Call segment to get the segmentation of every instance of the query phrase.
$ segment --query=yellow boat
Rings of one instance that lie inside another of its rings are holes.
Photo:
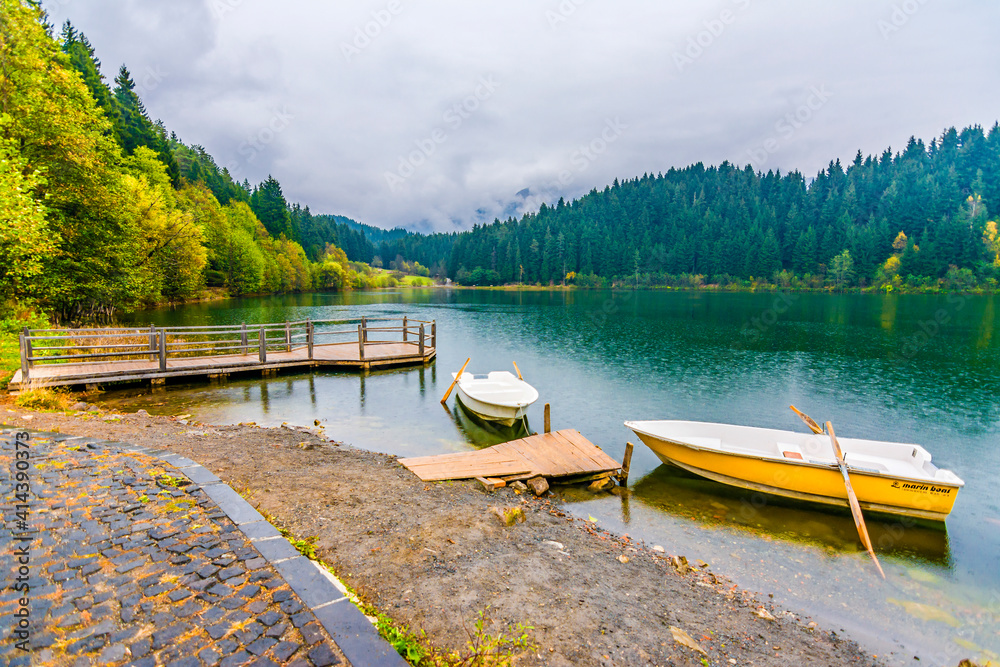
[[[828,436],[732,425],[685,421],[627,421],[626,425],[663,461],[715,481],[761,492],[803,500],[843,506],[848,504],[845,486]],[[845,438],[838,438],[860,506],[866,510],[943,521],[951,511],[963,481],[951,471],[935,467],[926,449],[918,445]]]

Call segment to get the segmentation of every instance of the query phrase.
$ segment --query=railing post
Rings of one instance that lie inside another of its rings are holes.
[[[23,388],[28,379],[29,373],[29,356],[27,346],[29,342],[28,330],[26,327],[23,332],[20,333],[20,342],[21,370],[22,371],[21,386]]]
[[[31,333],[29,327],[24,327],[23,331],[25,338],[25,347],[28,367],[30,368],[32,365],[33,349],[32,350]]]
[[[403,330],[403,334],[402,339],[404,343],[408,341],[407,318],[405,315],[403,318],[403,324],[402,326]]]
[[[246,355],[248,352],[248,340],[247,327],[245,322],[242,323],[241,338],[241,351],[242,355]]]
[[[291,332],[290,323],[286,321],[285,324],[285,336],[286,352],[291,352]]]
[[[437,348],[436,342],[436,338],[437,334],[436,329],[436,320],[432,320],[431,327],[431,347],[435,349]]]
[[[166,331],[163,327],[159,332],[159,367],[161,371],[167,371],[166,343]]]
[[[367,321],[367,317],[362,317],[361,326],[362,334],[364,343],[368,343]]]
[[[425,325],[421,322],[419,330],[419,353],[422,358],[425,352]]]
[[[156,341],[157,339],[156,334],[155,325],[151,324],[149,334],[149,340],[150,362],[155,361],[157,352],[156,347]]]
[[[262,324],[259,329],[259,361],[262,363],[266,363],[266,333],[265,328]]]
[[[314,356],[314,326],[311,320],[307,320],[306,324],[307,328],[307,338],[308,356],[309,360],[313,360]]]
[[[359,357],[360,361],[365,361],[365,344],[363,324],[359,324],[358,327],[359,351]]]

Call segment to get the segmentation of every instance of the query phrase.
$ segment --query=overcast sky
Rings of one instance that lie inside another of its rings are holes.
[[[757,169],[801,170],[809,178],[833,159],[902,148],[911,134],[929,141],[949,126],[992,125],[999,118],[1000,4],[992,0],[840,0],[833,2],[722,0],[715,2],[647,0],[506,0],[502,1],[378,0],[335,2],[316,0],[44,0],[53,24],[69,18],[92,42],[109,80],[124,62],[132,72],[148,111],[188,144],[200,144],[240,179],[278,178],[289,201],[385,227],[450,230],[581,194],[610,182],[698,162],[752,164]]]

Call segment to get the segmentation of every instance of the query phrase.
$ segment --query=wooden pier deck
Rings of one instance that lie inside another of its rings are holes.
[[[353,325],[355,321],[326,321],[271,324],[249,326],[129,329],[107,329],[24,331],[21,335],[21,367],[10,382],[8,391],[18,392],[29,386],[64,386],[143,381],[159,384],[172,377],[224,377],[231,374],[259,371],[266,373],[289,368],[303,369],[328,367],[361,370],[374,368],[426,364],[436,356],[436,323],[401,318],[400,326],[386,325],[394,320],[373,320],[362,317],[356,327],[331,329],[331,326]],[[321,339],[346,337],[354,339],[346,342],[319,343]],[[400,340],[382,340],[397,334]]]
[[[499,478],[509,481],[514,478],[544,477],[552,479],[578,477],[618,471],[622,466],[575,430],[567,429],[532,436],[486,448],[478,451],[401,459],[398,461],[424,481],[437,481],[478,478]]]

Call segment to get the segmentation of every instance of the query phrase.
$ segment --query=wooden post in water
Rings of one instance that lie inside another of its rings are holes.
[[[20,334],[20,350],[22,377],[21,380],[21,388],[25,387],[29,374],[28,348],[27,346],[29,342],[29,331],[26,326]]]
[[[291,329],[290,324],[287,320],[285,323],[285,336],[286,352],[291,352]]]
[[[362,317],[361,326],[362,334],[364,343],[368,343],[367,321],[367,317]]]
[[[246,355],[248,352],[248,339],[246,323],[243,321],[241,332],[241,344],[242,348],[241,351],[242,355]]]
[[[436,344],[436,320],[432,320],[431,325],[431,347],[436,350],[437,345]]]
[[[266,333],[265,328],[262,324],[259,329],[259,346],[259,361],[262,363],[266,363]]]
[[[149,334],[149,343],[150,361],[155,361],[156,357],[156,334],[155,325],[151,324]]]
[[[402,328],[403,332],[402,339],[404,343],[408,341],[408,332],[407,328],[408,322],[406,315],[405,317],[404,315],[403,320]]]
[[[544,407],[544,433],[551,433],[551,411],[550,404],[546,403]]]
[[[163,327],[159,332],[159,348],[158,352],[159,356],[159,367],[161,371],[166,371],[167,367],[166,348],[166,331]]]
[[[423,358],[425,351],[425,325],[421,322],[419,330],[419,355]]]
[[[364,326],[363,324],[359,324],[358,327],[359,351],[359,358],[361,362],[365,361],[365,351]]]
[[[627,487],[630,465],[634,446],[632,442],[627,442],[620,475],[618,477],[619,486],[623,487]]]
[[[306,326],[307,330],[306,332],[307,338],[308,356],[309,360],[313,360],[314,354],[314,325],[311,320],[306,320]]]

